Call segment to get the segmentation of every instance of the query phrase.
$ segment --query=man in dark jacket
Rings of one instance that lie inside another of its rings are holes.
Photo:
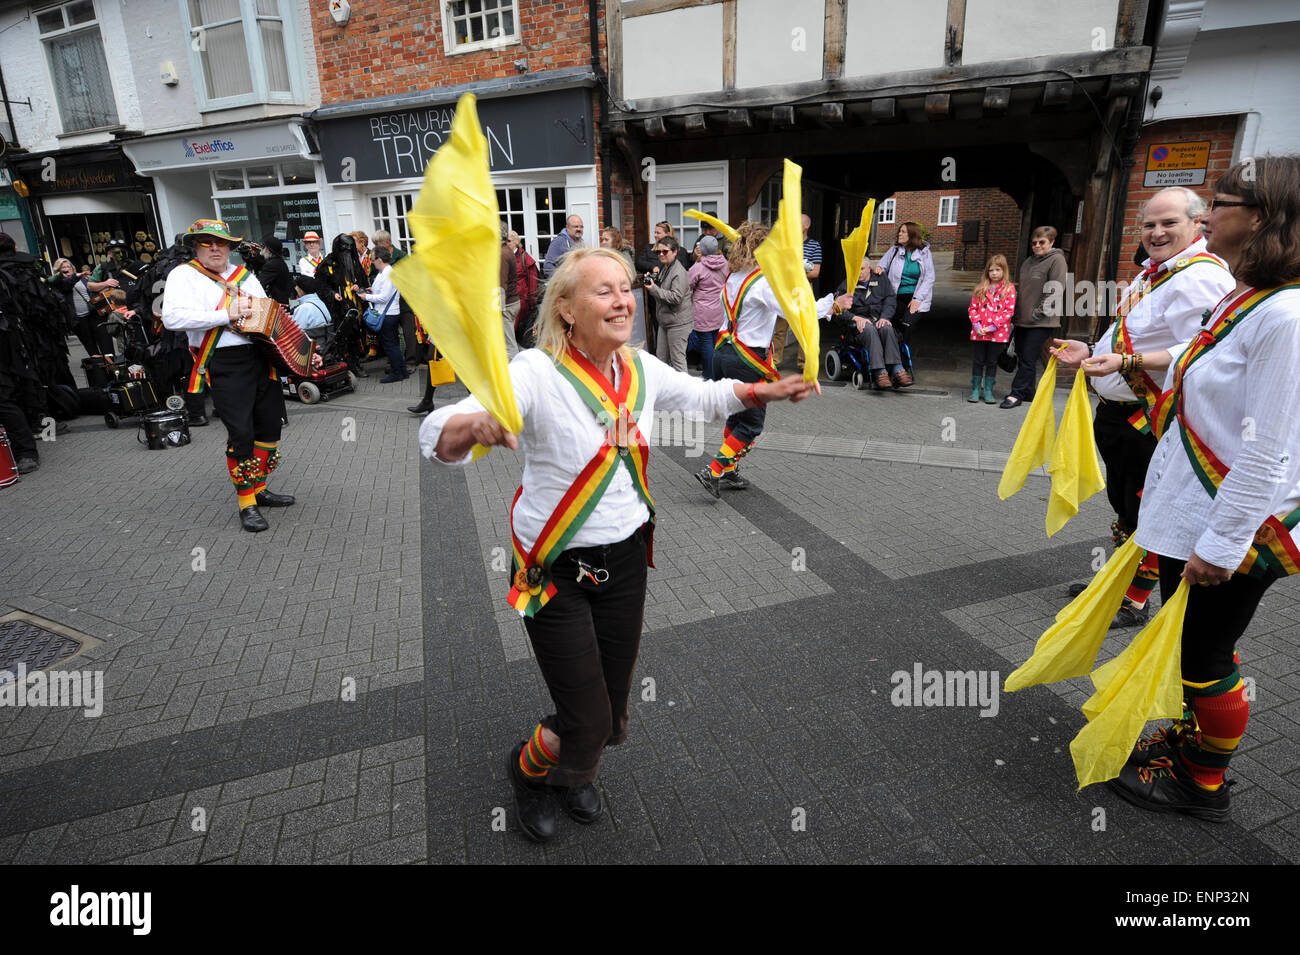
[[[867,352],[869,361],[869,373],[878,388],[906,387],[912,383],[911,375],[902,367],[901,353],[892,319],[896,308],[896,295],[886,274],[872,275],[870,258],[864,258],[849,310],[858,332],[857,344]],[[836,295],[845,295],[846,282],[841,282]]]
[[[287,308],[294,293],[294,281],[284,256],[284,248],[280,239],[273,235],[265,238],[262,245],[265,254],[264,261],[257,273],[259,281],[270,298]]]

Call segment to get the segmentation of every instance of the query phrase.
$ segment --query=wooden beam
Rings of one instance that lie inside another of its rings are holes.
[[[899,72],[863,77],[846,77],[831,83],[824,80],[746,88],[726,96],[727,106],[763,108],[794,102],[848,101],[917,95],[919,90],[928,88],[929,92],[968,92],[991,86],[1023,87],[1060,80],[1062,69],[1082,83],[1097,85],[1113,75],[1144,73],[1148,68],[1151,51],[1147,46],[1091,53],[1064,54],[965,66],[955,69],[945,66],[911,72]],[[638,110],[642,112],[674,111],[689,112],[697,111],[698,94],[685,94],[675,97],[638,97]]]
[[[663,137],[666,133],[666,126],[663,117],[657,116],[648,117],[642,122],[647,135],[654,137]]]
[[[871,100],[871,109],[870,113],[872,122],[886,122],[894,120],[896,115],[896,100],[892,98],[881,98]]]
[[[694,7],[715,5],[719,0],[626,0],[621,5],[623,18],[633,18],[667,12],[674,10]]]
[[[722,7],[723,76],[723,90],[732,90],[736,89],[737,7],[737,0],[724,0]]]
[[[840,103],[831,102],[833,103],[822,103],[819,116],[820,121],[828,125],[843,125],[844,121],[844,105]]]
[[[606,40],[606,52],[607,72],[610,96],[614,103],[621,103],[623,99],[622,32],[622,12],[623,4],[618,0],[605,0],[604,9]]]
[[[1069,81],[1052,81],[1044,84],[1042,100],[1042,106],[1047,107],[1064,106],[1069,104],[1073,96],[1074,90],[1074,83]]]
[[[1011,90],[1005,87],[990,87],[985,90],[982,107],[985,112],[1000,113],[1005,111],[1009,106]]]
[[[772,113],[772,121],[774,126],[781,127],[787,127],[795,125],[795,113],[793,105],[783,105],[774,107]]]
[[[698,132],[707,130],[707,123],[705,114],[701,113],[692,113],[685,116],[685,128],[687,132]]]
[[[729,109],[727,112],[727,123],[730,127],[740,129],[750,129],[753,125],[751,112],[747,109]]]
[[[846,45],[846,31],[847,27],[846,6],[847,0],[825,0],[824,35],[823,79],[832,80],[842,78]]]
[[[966,0],[948,0],[945,46],[946,61],[949,66],[961,65],[962,60],[962,52],[964,41],[964,24],[966,16]]]
[[[924,109],[927,119],[942,119],[948,117],[950,110],[950,94],[944,93],[935,93],[926,96]]]
[[[1114,39],[1114,47],[1130,47],[1140,45],[1143,41],[1143,37],[1149,4],[1149,0],[1120,0]]]

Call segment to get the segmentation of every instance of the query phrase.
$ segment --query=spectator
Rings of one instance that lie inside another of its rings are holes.
[[[566,221],[566,228],[557,234],[550,242],[543,265],[543,274],[548,279],[555,272],[564,256],[573,249],[582,247],[582,239],[585,227],[582,218],[576,215],[570,215]]]
[[[718,244],[718,253],[726,257],[729,253],[731,244],[730,240],[720,233],[716,227],[708,222],[701,220],[700,225],[701,239],[705,236],[712,236]]]
[[[657,340],[655,356],[678,371],[685,372],[687,342],[694,323],[694,316],[689,278],[685,265],[678,261],[679,246],[675,238],[667,236],[656,244],[656,253],[660,262],[659,273],[648,280],[645,287],[647,295],[655,300],[661,334]]]
[[[920,320],[919,316],[930,309],[935,272],[930,245],[924,240],[922,227],[914,221],[906,221],[900,227],[897,234],[897,243],[883,257],[874,271],[878,274],[887,273],[897,296],[895,323],[905,334],[908,328]]]
[[[978,402],[983,394],[984,403],[996,404],[993,387],[997,371],[997,360],[1010,336],[1011,322],[1015,311],[1016,291],[1009,279],[1009,268],[1005,257],[999,254],[990,257],[979,283],[976,287],[967,312],[970,320],[973,357],[970,402]]]
[[[508,357],[512,357],[520,350],[516,340],[516,327],[521,305],[518,290],[516,258],[509,242],[510,229],[503,220],[500,224],[501,247],[500,252],[500,286],[503,298],[501,311]]]
[[[620,230],[612,226],[607,226],[600,231],[600,247],[607,248],[617,251],[627,260],[630,268],[634,268],[633,258],[630,250],[624,246],[623,235]]]
[[[293,278],[287,263],[283,257],[284,249],[282,242],[278,237],[272,235],[264,238],[262,245],[265,255],[264,262],[258,272],[258,281],[270,297],[287,308],[295,290]]]
[[[636,271],[642,278],[643,286],[645,277],[657,275],[660,267],[656,250],[658,242],[667,237],[676,238],[672,225],[666,221],[659,221],[653,228],[653,241],[635,260],[634,264]],[[644,318],[647,350],[653,352],[657,336],[657,302],[651,295],[644,294],[645,307]]]
[[[1015,314],[1014,341],[1018,364],[1010,393],[998,407],[1005,409],[1013,408],[1033,399],[1036,390],[1037,368],[1045,344],[1056,334],[1060,327],[1059,300],[1054,302],[1043,289],[1049,281],[1064,283],[1068,275],[1065,254],[1052,246],[1058,233],[1052,226],[1041,226],[1033,230],[1031,237],[1032,255],[1021,264]]]
[[[90,302],[91,293],[87,287],[87,275],[78,275],[71,261],[61,257],[54,264],[54,272],[48,281],[63,297],[70,314],[74,316],[73,330],[88,355],[113,354],[112,338],[105,329],[98,327],[98,316]]]
[[[424,360],[423,349],[416,331],[416,318],[405,298],[399,298],[400,304],[399,321],[405,362],[412,369]],[[387,249],[391,255],[390,263],[394,266],[408,254],[399,247],[395,247],[392,243],[391,233],[386,230],[379,230],[374,233],[372,240],[375,249]]]
[[[377,306],[384,318],[379,334],[380,343],[389,361],[388,375],[381,379],[381,383],[392,383],[404,380],[409,376],[401,350],[398,346],[397,337],[400,309],[400,295],[391,279],[391,263],[392,253],[388,249],[376,248],[373,260],[378,271],[371,291],[361,295],[370,303]]]
[[[702,377],[706,380],[713,380],[713,356],[715,340],[724,318],[721,297],[729,271],[726,259],[720,252],[719,243],[711,235],[701,237],[697,245],[702,254],[700,260],[690,268],[688,278],[691,291],[694,318],[693,327],[687,342],[687,352],[697,348],[701,357]]]
[[[893,321],[897,306],[895,293],[886,275],[873,276],[869,258],[864,258],[848,310],[860,335],[857,344],[868,354],[868,372],[878,389],[899,389],[913,385],[913,379],[902,364],[901,351]],[[847,291],[847,282],[840,285],[836,295],[843,296]]]
[[[534,339],[532,333],[538,309],[540,278],[537,262],[526,250],[522,239],[515,231],[509,231],[507,240],[515,255],[517,292],[520,302],[520,309],[515,326],[515,334],[516,342],[520,348],[532,347]]]

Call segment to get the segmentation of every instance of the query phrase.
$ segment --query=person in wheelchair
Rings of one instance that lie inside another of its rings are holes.
[[[868,377],[881,389],[910,387],[913,383],[913,378],[905,367],[897,331],[893,322],[896,309],[896,295],[887,275],[873,275],[869,257],[864,257],[847,315],[856,329],[856,338],[850,336],[849,343],[861,349],[867,355]],[[846,283],[841,283],[836,297],[846,295]]]

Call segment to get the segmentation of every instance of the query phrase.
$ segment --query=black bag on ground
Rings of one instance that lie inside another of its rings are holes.
[[[1014,350],[1014,339],[1009,339],[1004,348],[998,356],[997,361],[999,367],[1006,373],[1014,373],[1018,365],[1018,359]]]

